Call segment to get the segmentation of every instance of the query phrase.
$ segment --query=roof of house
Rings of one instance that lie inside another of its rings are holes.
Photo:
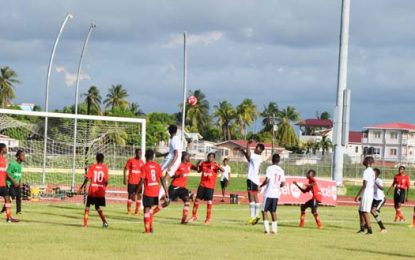
[[[302,126],[315,127],[324,127],[329,128],[333,127],[333,123],[332,120],[326,119],[306,119],[297,123],[296,125]]]
[[[216,144],[218,146],[228,143],[231,143],[241,147],[246,147],[247,145],[247,141],[245,140],[229,140],[227,141],[226,141]],[[272,148],[272,144],[270,143],[263,143],[265,147],[270,149]],[[256,147],[257,143],[258,142],[253,142],[250,146],[250,148],[252,148]],[[282,147],[280,147],[276,145],[274,145],[274,149],[285,149]]]
[[[364,128],[368,129],[383,129],[400,130],[415,131],[415,124],[408,123],[402,122],[394,122],[390,123],[387,123],[379,124],[367,127]]]
[[[361,143],[362,141],[363,133],[358,131],[350,131],[349,134],[349,143]]]

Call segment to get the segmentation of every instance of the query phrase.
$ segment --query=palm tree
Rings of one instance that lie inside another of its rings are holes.
[[[292,126],[287,118],[283,118],[280,124],[279,125],[277,135],[278,144],[286,148],[292,148],[298,146],[298,139]]]
[[[6,66],[1,68],[0,83],[0,101],[2,108],[3,108],[11,104],[12,101],[15,97],[14,86],[15,88],[14,84],[18,84],[22,83],[16,78],[18,77],[16,72],[9,67],[7,66]]]
[[[271,132],[273,128],[273,120],[280,112],[277,103],[273,102],[271,102],[267,105],[269,106],[264,106],[264,110],[260,113],[261,117],[263,117],[262,123],[264,127],[263,131]]]
[[[299,114],[294,107],[288,106],[287,107],[281,110],[280,111],[278,115],[279,119],[282,121],[283,119],[287,119],[290,122],[296,122],[301,119]]]
[[[226,101],[221,101],[223,102],[219,102],[219,105],[215,105],[214,109],[215,109],[213,114],[214,116],[217,120],[217,124],[221,127],[224,139],[229,141],[232,137],[231,132],[231,124],[232,122],[235,118],[235,111],[233,107],[230,103]]]
[[[331,147],[332,149],[332,145],[333,146],[331,141],[327,136],[323,136],[320,142],[320,146],[322,150],[322,155],[324,156],[326,151],[328,152]]]
[[[196,105],[192,106],[187,106],[186,113],[186,124],[190,126],[191,129],[196,129],[200,133],[205,129],[208,123],[209,119],[209,103],[206,98],[205,94],[200,90],[190,91],[190,95],[192,95],[196,97],[198,101]]]
[[[121,84],[116,84],[118,85],[112,85],[112,87],[108,90],[108,94],[105,96],[108,97],[104,100],[104,104],[106,105],[106,108],[112,107],[111,108],[112,111],[115,107],[127,108],[128,106],[128,101],[124,98],[128,97],[128,93],[126,89],[125,90]]]
[[[245,137],[246,135],[246,127],[251,125],[255,120],[257,118],[258,114],[256,106],[251,99],[244,99],[241,104],[236,107],[236,118],[239,125],[241,135]]]
[[[140,108],[139,104],[136,102],[134,102],[129,105],[129,109],[135,116],[139,116],[144,115],[143,111]]]
[[[85,97],[85,101],[84,101],[87,105],[87,114],[90,115],[92,111],[96,114],[98,114],[100,111],[100,107],[102,100],[99,89],[95,86],[90,86],[90,87],[87,92],[82,95]]]

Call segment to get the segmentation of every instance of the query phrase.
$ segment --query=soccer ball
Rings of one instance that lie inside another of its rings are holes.
[[[197,99],[195,96],[191,96],[189,97],[188,97],[187,101],[190,106],[192,106],[196,105],[198,100]]]

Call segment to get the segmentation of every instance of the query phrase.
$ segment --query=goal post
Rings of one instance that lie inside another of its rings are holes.
[[[48,166],[51,172],[58,173],[65,173],[65,177],[58,175],[56,183],[70,185],[70,191],[75,192],[76,174],[80,172],[81,167],[87,168],[87,164],[92,163],[96,152],[103,152],[106,156],[106,160],[113,170],[121,170],[123,161],[133,154],[133,150],[139,146],[144,152],[146,148],[146,118],[134,118],[77,114],[49,112],[28,111],[8,109],[0,109],[0,132],[1,138],[17,141],[12,150],[21,149],[25,150],[30,158],[28,165],[32,169],[38,169],[41,175],[41,181],[36,181],[43,185],[47,184]],[[49,123],[46,149],[39,144],[44,142],[44,122],[47,117]],[[77,135],[76,139],[73,137],[76,125]],[[49,165],[48,160],[52,161]]]

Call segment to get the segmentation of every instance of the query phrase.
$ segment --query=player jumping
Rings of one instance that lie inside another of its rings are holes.
[[[373,234],[370,222],[370,219],[368,214],[371,210],[374,194],[375,173],[373,169],[372,170],[372,165],[374,161],[373,157],[369,156],[364,159],[363,164],[366,168],[363,174],[363,184],[355,198],[356,203],[360,200],[359,210],[360,226],[358,233],[363,233],[367,228],[367,234]]]
[[[394,180],[390,188],[388,189],[387,193],[388,195],[392,187],[394,187],[394,205],[396,213],[395,212],[395,217],[394,222],[401,221],[405,221],[404,217],[401,211],[401,204],[404,204],[408,199],[409,190],[410,182],[409,176],[405,174],[405,167],[400,165],[399,169],[399,173],[394,176]]]
[[[383,182],[380,177],[381,172],[378,168],[374,168],[375,175],[376,179],[375,178],[374,193],[374,197],[373,199],[371,212],[373,216],[376,220],[378,224],[381,229],[381,233],[386,233],[387,231],[379,215],[381,207],[385,204],[385,199]]]
[[[143,206],[144,204],[144,219],[145,233],[153,233],[153,208],[159,204],[160,182],[166,194],[166,200],[169,199],[166,186],[164,181],[162,181],[162,170],[161,166],[157,163],[153,161],[154,157],[154,151],[150,149],[145,152],[145,156],[146,162],[142,168],[142,177],[140,181],[139,186],[144,185]]]
[[[311,211],[314,217],[318,229],[322,229],[324,227],[323,226],[320,220],[317,210],[318,206],[322,201],[322,195],[315,178],[316,173],[315,170],[311,169],[309,170],[308,170],[306,174],[306,178],[308,179],[308,184],[305,185],[305,188],[300,187],[296,181],[292,183],[297,186],[303,193],[310,192],[310,190],[312,194],[312,198],[305,203],[300,206],[301,211],[301,215],[299,227],[304,227],[305,217],[305,212],[307,208],[311,208]]]
[[[88,219],[89,215],[90,205],[95,205],[95,208],[99,215],[101,219],[103,224],[103,228],[108,228],[108,224],[101,208],[106,206],[105,194],[109,179],[107,166],[104,163],[104,155],[101,153],[97,153],[96,158],[96,163],[90,166],[88,170],[87,174],[83,183],[79,189],[80,194],[83,190],[84,186],[89,182],[90,182],[86,204],[84,214],[84,221],[83,226],[86,227],[88,226]]]
[[[130,158],[126,163],[123,173],[123,181],[125,186],[127,183],[127,170],[128,172],[128,183],[127,189],[128,193],[127,210],[128,215],[132,214],[131,213],[131,206],[134,201],[136,205],[135,210],[135,215],[138,215],[141,206],[142,192],[142,187],[138,185],[140,181],[141,175],[141,168],[144,164],[141,158],[142,154],[141,149],[135,149],[135,157]]]
[[[12,219],[11,210],[11,202],[9,194],[9,189],[8,189],[6,184],[6,180],[10,180],[15,187],[19,185],[18,184],[13,178],[13,177],[8,174],[7,171],[6,166],[7,168],[7,162],[5,158],[5,154],[7,153],[7,147],[4,143],[0,143],[0,196],[4,198],[6,213],[6,222],[11,223],[17,222],[19,221],[13,218]]]
[[[262,212],[264,228],[264,233],[268,234],[270,232],[269,229],[268,212],[272,213],[271,214],[272,222],[272,229],[270,233],[277,234],[277,215],[276,213],[278,201],[281,193],[280,189],[285,186],[285,177],[284,170],[278,165],[280,161],[280,156],[277,154],[273,154],[272,161],[273,165],[267,167],[266,172],[266,177],[264,181],[260,187],[266,186],[264,194],[264,199],[263,203]]]
[[[223,171],[222,167],[216,164],[215,159],[215,153],[209,153],[207,157],[207,161],[200,163],[198,171],[202,173],[201,180],[198,188],[196,198],[194,202],[192,214],[191,219],[187,222],[191,223],[197,220],[197,213],[200,201],[201,200],[205,200],[207,203],[207,214],[205,222],[206,225],[209,225],[211,221],[212,208],[213,202],[213,197],[214,191],[216,184],[216,180],[218,171]]]
[[[247,143],[246,149],[239,149],[244,155],[248,161],[249,165],[247,179],[247,186],[249,205],[250,213],[250,217],[247,221],[247,224],[253,224],[253,225],[257,224],[260,218],[258,217],[260,206],[258,198],[259,174],[260,167],[262,160],[261,155],[265,148],[262,143],[257,144],[253,153],[250,152],[250,145],[254,142],[250,139]]]

